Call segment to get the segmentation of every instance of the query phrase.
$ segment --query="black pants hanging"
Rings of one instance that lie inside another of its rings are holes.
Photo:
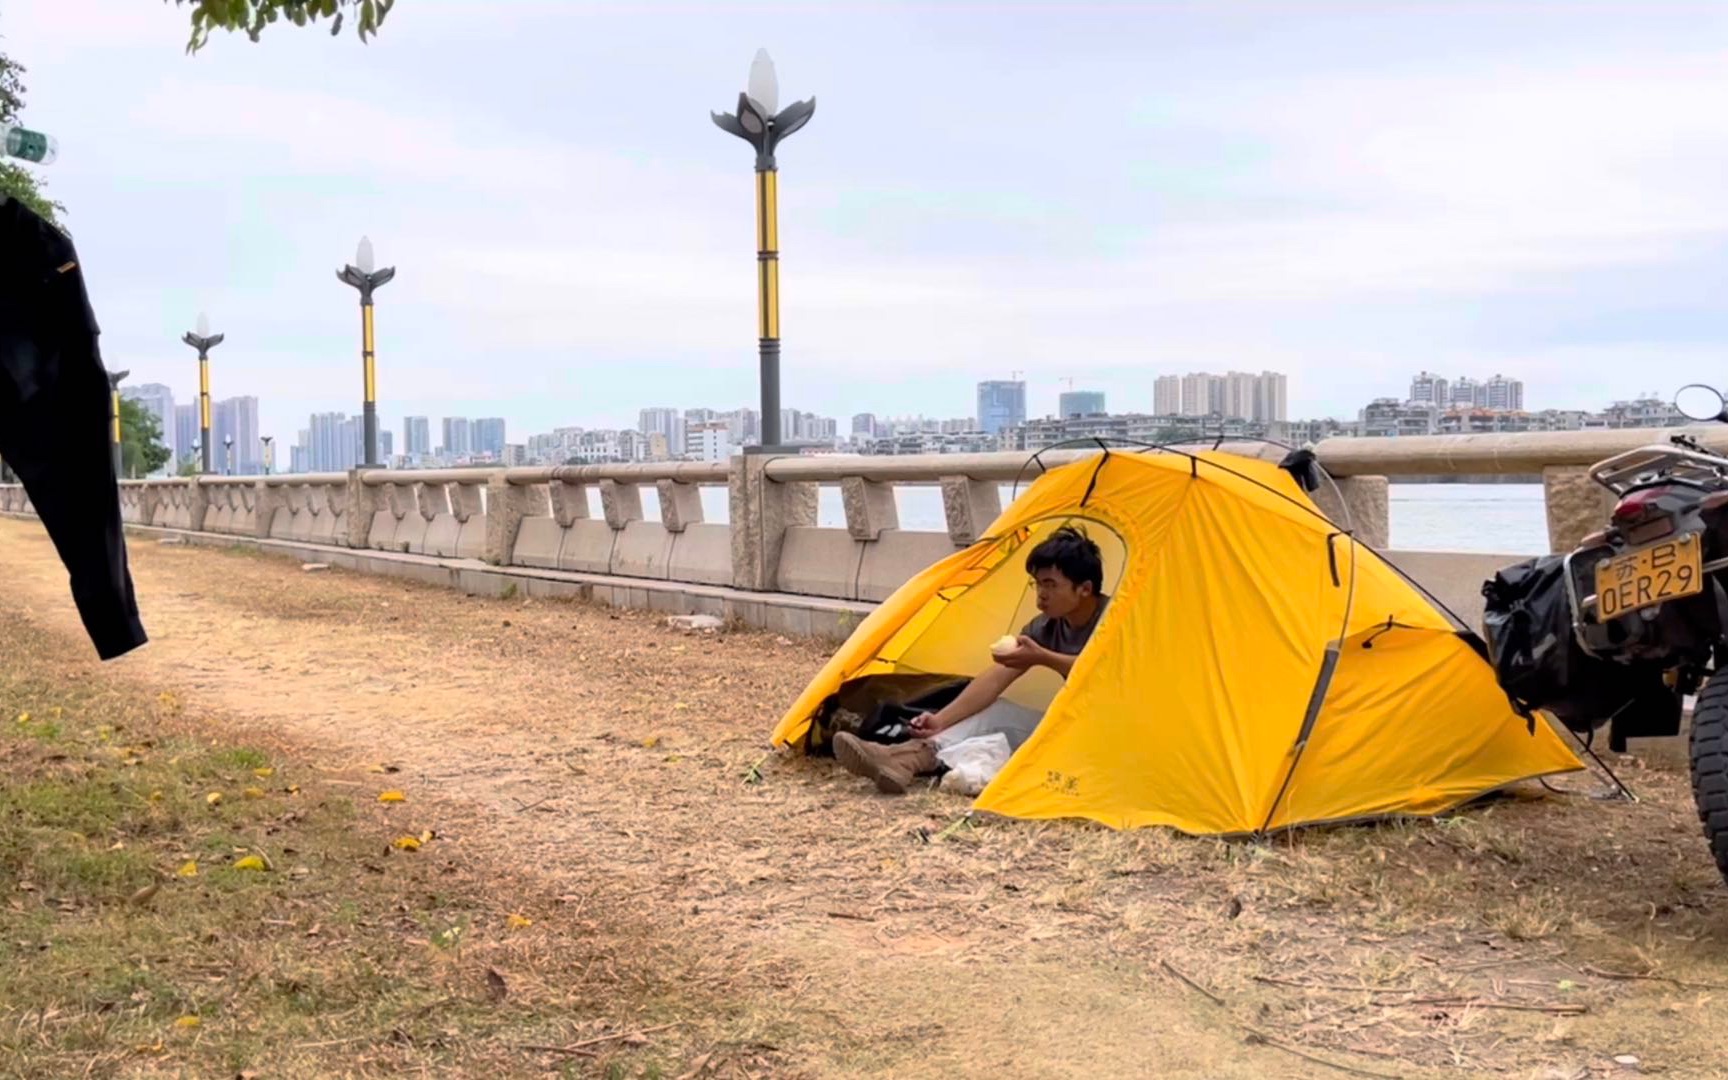
[[[14,199],[0,200],[0,455],[19,478],[70,575],[71,593],[87,632],[102,660],[118,657],[145,642],[128,566],[109,429],[110,388],[96,345],[97,330],[72,241]],[[0,597],[5,594],[6,565],[0,560]]]

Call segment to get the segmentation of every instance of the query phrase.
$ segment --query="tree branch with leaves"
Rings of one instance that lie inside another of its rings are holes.
[[[15,198],[51,223],[58,225],[58,214],[64,213],[64,207],[43,194],[41,180],[25,167],[0,157],[0,194]],[[15,124],[23,105],[23,97],[26,89],[22,81],[25,69],[0,53],[0,123]]]
[[[340,34],[347,19],[351,15],[359,38],[364,42],[375,35],[394,5],[395,0],[166,0],[180,7],[191,9],[191,35],[187,48],[188,53],[195,53],[206,44],[212,31],[243,32],[255,43],[268,27],[284,21],[300,28],[327,18],[330,22],[332,37]]]
[[[123,476],[140,477],[149,475],[169,461],[170,452],[163,442],[163,433],[158,418],[139,401],[122,397],[120,404],[122,471]]]

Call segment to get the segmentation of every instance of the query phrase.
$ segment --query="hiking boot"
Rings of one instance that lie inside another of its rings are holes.
[[[843,732],[835,735],[833,742],[836,759],[851,773],[872,780],[880,792],[892,794],[904,794],[918,775],[934,771],[937,765],[936,749],[929,741],[920,739],[889,745],[870,742]]]

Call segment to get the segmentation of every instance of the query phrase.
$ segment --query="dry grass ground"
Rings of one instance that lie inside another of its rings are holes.
[[[638,926],[595,917],[584,896],[553,893],[544,879],[516,876],[459,833],[440,832],[438,811],[415,799],[381,803],[395,776],[361,769],[331,774],[280,746],[228,744],[191,722],[168,691],[155,699],[92,675],[35,627],[0,621],[0,776],[0,1075],[53,1078],[80,1075],[274,1076],[512,1075],[537,1062],[556,1075],[677,1075],[697,1056],[759,1075],[775,1074],[785,1027],[743,1013]]]
[[[320,901],[293,894],[292,870],[239,876],[238,896],[270,897],[284,937],[242,905],[257,950],[192,950],[240,966],[223,991],[266,986],[317,960],[288,901],[383,906],[366,941],[326,956],[390,958],[396,995],[345,987],[271,1045],[346,1039],[310,1070],[605,1075],[885,1075],[918,1072],[1060,1076],[1486,1075],[1576,1077],[1639,1070],[1671,1076],[1724,1075],[1721,1003],[1728,991],[1728,896],[1705,855],[1681,776],[1624,764],[1642,803],[1596,801],[1589,778],[1567,778],[1567,796],[1532,789],[1441,821],[1297,832],[1266,847],[1060,823],[961,820],[964,805],[934,792],[896,801],[871,794],[823,762],[772,761],[747,785],[772,720],[822,659],[821,646],[753,634],[677,635],[650,618],[543,601],[482,599],[224,551],[134,542],[135,569],[153,644],[101,669],[87,659],[54,555],[34,525],[0,520],[0,619],[29,642],[1,646],[44,696],[76,683],[89,696],[77,745],[121,713],[161,734],[257,749],[330,808],[294,846],[360,868],[331,877]],[[200,1041],[241,1056],[246,1044],[211,1017],[188,1035],[169,1014],[201,999],[198,967],[163,968],[163,1000],[138,1031],[31,1020],[68,1004],[41,996],[60,976],[0,996],[1,1033],[29,1067],[53,1054],[100,1052],[110,1072],[147,1071],[160,1024],[164,1058]],[[155,870],[212,836],[287,844],[257,835],[290,806],[271,791],[221,811],[261,815],[238,832],[188,808],[181,831],[149,841]],[[65,914],[8,884],[0,919],[145,918],[108,891]],[[644,1046],[601,1044],[614,1061],[520,1049],[665,1024]],[[277,1025],[284,1010],[249,992],[220,997],[224,1016]],[[442,911],[471,928],[455,953],[434,942]],[[420,852],[383,854],[395,832],[438,831]],[[484,967],[501,970],[513,989],[502,1005],[487,998]],[[111,952],[149,956],[122,925]],[[373,801],[385,782],[409,794],[394,808]],[[17,735],[32,770],[48,743]],[[38,943],[55,930],[13,931],[5,939]],[[174,879],[156,897],[191,895]],[[534,924],[511,932],[512,911]]]

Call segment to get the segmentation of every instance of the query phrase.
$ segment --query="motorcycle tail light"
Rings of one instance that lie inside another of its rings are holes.
[[[1623,525],[1640,521],[1648,514],[1656,510],[1658,501],[1665,492],[1666,488],[1649,488],[1629,493],[1620,500],[1612,514],[1613,520],[1618,524]]]

